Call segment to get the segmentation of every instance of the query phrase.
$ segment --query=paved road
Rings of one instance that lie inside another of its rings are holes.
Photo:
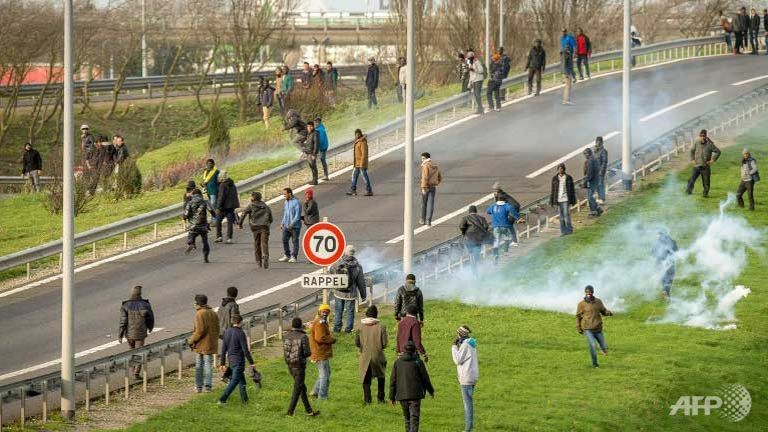
[[[416,152],[429,151],[442,170],[445,179],[438,192],[436,218],[466,207],[470,203],[489,193],[491,184],[498,180],[523,203],[548,193],[552,169],[532,179],[525,176],[583,146],[597,136],[620,130],[621,75],[579,83],[575,91],[576,107],[561,106],[559,90],[507,107],[500,113],[491,113],[459,124],[417,142]],[[214,245],[211,264],[203,265],[200,256],[183,256],[184,242],[177,241],[76,274],[76,352],[87,350],[115,340],[119,306],[133,285],[142,284],[156,311],[157,324],[166,330],[155,339],[191,329],[193,312],[192,303],[195,293],[205,293],[216,305],[229,285],[240,287],[241,297],[260,293],[314,269],[310,264],[273,264],[269,271],[256,271],[249,231],[236,231],[234,245]],[[760,76],[765,58],[745,56],[687,61],[636,72],[632,89],[634,97],[634,142],[638,146],[677,125],[768,81],[758,80],[737,87],[730,84]],[[393,259],[401,252],[402,243],[385,244],[402,233],[402,149],[372,162],[370,170],[376,197],[345,197],[348,186],[347,174],[315,188],[322,215],[341,226],[367,266]],[[58,358],[60,347],[60,281],[0,299],[0,376]],[[416,235],[416,251],[456,235],[457,217]],[[288,302],[305,294],[299,287],[293,286],[268,292],[242,306],[245,312],[270,303]],[[710,91],[718,92],[678,107],[642,123],[644,117]],[[283,255],[278,231],[274,230],[270,244],[273,261]],[[605,142],[612,160],[620,154],[620,135]],[[579,155],[566,161],[570,172],[580,174],[582,159]],[[280,204],[273,209],[278,220],[282,213]]]

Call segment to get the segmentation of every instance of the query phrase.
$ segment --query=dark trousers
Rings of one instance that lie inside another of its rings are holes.
[[[737,198],[739,207],[744,207],[743,193],[747,192],[748,194],[749,206],[750,210],[754,210],[755,206],[754,195],[754,181],[744,181],[742,180],[737,190]]]
[[[198,231],[190,230],[188,233],[188,238],[187,245],[195,245],[197,236],[200,236],[202,241],[203,247],[203,253],[205,258],[207,258],[210,252],[210,248],[208,240],[208,236],[207,232]]]
[[[269,226],[251,226],[251,230],[254,238],[254,257],[259,267],[268,268],[269,252],[268,246],[269,240]]]
[[[542,73],[541,69],[532,70],[530,68],[528,71],[528,94],[532,94],[534,78],[536,79],[536,90],[535,95],[539,95],[541,91]]]
[[[377,89],[373,88],[374,89],[368,88],[368,107],[369,109],[377,106],[376,90]]]
[[[134,349],[143,347],[145,343],[145,339],[127,339],[127,342],[130,348],[130,349]],[[136,366],[131,368],[132,373],[136,379],[138,378],[142,368],[141,361]]]
[[[489,80],[488,82],[487,95],[488,103],[491,110],[495,109],[493,108],[500,109],[501,107],[500,90],[501,82],[499,81]],[[494,96],[495,98],[495,106],[494,103]]]
[[[676,269],[674,265],[671,265],[665,270],[663,276],[662,274],[661,282],[664,292],[669,296],[672,285],[675,277]]]
[[[371,387],[372,379],[372,372],[370,364],[364,378],[362,386],[363,386],[364,400],[365,403],[371,403],[372,401]],[[377,377],[377,401],[381,403],[385,402],[385,377]]]
[[[284,250],[284,255],[290,257],[297,258],[298,255],[299,241],[301,226],[298,226],[293,228],[289,227],[284,227],[282,234],[282,239]]]
[[[324,176],[326,180],[327,180],[329,176],[328,173],[328,166],[326,158],[327,153],[327,149],[326,151],[320,151],[318,154],[318,158],[320,161],[324,171]]]
[[[732,36],[732,32],[728,32],[724,33],[724,39],[728,50],[731,51],[733,50]]]
[[[577,55],[576,63],[577,65],[580,80],[584,79],[583,77],[582,64],[583,62],[587,77],[591,77],[589,66],[589,59],[588,55]]]
[[[749,31],[749,40],[752,54],[758,54],[759,45],[758,42],[758,32],[753,31]]]
[[[693,167],[691,176],[688,182],[687,189],[686,193],[691,194],[695,185],[697,179],[701,175],[703,190],[703,196],[708,196],[710,185],[711,170],[710,166],[706,165],[699,167],[697,166]]]
[[[292,416],[300,398],[307,413],[312,413],[313,411],[307,395],[307,388],[305,382],[305,373],[306,375],[305,367],[293,368],[295,367],[289,367],[290,373],[294,379],[293,392],[290,401],[287,413]]]
[[[418,432],[419,428],[420,412],[420,408],[421,400],[401,400],[400,403],[402,408],[404,420],[405,430],[407,432]]]
[[[432,218],[433,217],[436,194],[436,187],[429,187],[425,193],[422,189],[421,221],[426,224],[431,224]]]
[[[477,114],[481,114],[484,112],[482,102],[482,81],[478,81],[473,83],[472,84],[472,88],[475,102],[476,106],[475,113]]]
[[[223,220],[225,217],[228,222],[227,227],[227,238],[232,240],[233,234],[234,225],[236,222],[236,217],[234,209],[225,209],[221,211],[221,214],[217,217],[216,232],[217,239],[222,237],[222,228]]]
[[[240,365],[229,369],[232,369],[232,375],[230,380],[219,400],[220,402],[225,403],[230,395],[234,391],[235,387],[239,386],[240,397],[242,403],[246,403],[248,401],[248,397],[246,387],[246,380],[244,372],[244,365]]]
[[[741,49],[744,45],[744,32],[736,31],[735,34],[735,45],[734,52],[736,53],[740,53]]]
[[[463,93],[469,91],[470,88],[469,83],[469,78],[467,77],[461,81],[461,93]]]
[[[317,161],[317,157],[312,155],[307,155],[307,164],[308,166],[311,171],[312,176],[312,180],[310,184],[314,184],[314,185],[318,184],[318,174]]]

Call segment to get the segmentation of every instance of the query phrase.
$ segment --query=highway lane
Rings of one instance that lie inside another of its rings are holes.
[[[437,197],[436,218],[461,208],[489,193],[491,184],[497,180],[523,203],[549,192],[550,171],[528,179],[528,175],[593,140],[594,136],[620,130],[621,76],[617,75],[577,84],[574,97],[577,106],[561,106],[559,90],[506,107],[502,113],[492,113],[464,122],[416,143],[416,152],[429,151],[440,165],[444,178]],[[255,269],[250,232],[235,230],[235,245],[213,245],[212,264],[202,265],[200,256],[183,256],[184,241],[177,241],[78,273],[77,282],[75,342],[78,353],[115,340],[120,302],[127,297],[132,285],[142,284],[155,309],[158,323],[166,336],[190,329],[193,320],[192,299],[196,293],[206,293],[216,306],[228,285],[240,287],[241,297],[257,294],[315,269],[307,263],[285,264],[274,261],[282,255],[279,231],[274,227],[270,243],[273,262],[269,272]],[[638,146],[677,125],[768,81],[758,80],[734,87],[730,84],[759,77],[763,58],[744,56],[687,61],[636,72],[633,87],[634,145]],[[322,215],[341,226],[351,243],[355,244],[364,265],[370,267],[399,256],[401,243],[385,244],[402,233],[402,149],[372,162],[370,171],[376,197],[345,197],[350,181],[347,173],[315,188]],[[59,280],[0,299],[0,376],[54,359],[59,356],[60,286]],[[455,235],[457,217],[416,235],[416,248],[421,249]],[[305,294],[299,287],[289,287],[263,296],[241,306],[245,312],[270,303],[291,301]],[[636,121],[660,110],[711,91],[715,93],[677,107],[641,124]],[[620,135],[605,142],[612,160],[620,155]],[[578,155],[566,162],[570,172],[578,174],[583,160]],[[279,221],[282,206],[272,206]]]

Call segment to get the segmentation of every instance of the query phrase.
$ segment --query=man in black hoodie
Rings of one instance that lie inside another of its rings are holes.
[[[250,227],[254,238],[254,254],[258,267],[266,269],[269,267],[269,250],[268,246],[270,231],[270,226],[273,221],[273,217],[270,207],[262,201],[262,196],[260,192],[252,192],[251,197],[251,201],[242,214],[239,223],[239,228],[242,229],[244,220],[248,218]]]
[[[542,45],[541,39],[536,39],[535,44],[531,49],[528,55],[526,66],[526,70],[528,71],[528,95],[532,94],[534,78],[536,79],[536,89],[535,96],[540,96],[542,76],[546,66],[546,53]]]
[[[477,206],[471,205],[468,210],[468,214],[463,217],[459,225],[459,229],[464,239],[465,245],[470,255],[473,273],[477,276],[477,266],[480,259],[481,248],[486,239],[492,236],[489,225],[485,218],[477,213]]]
[[[142,286],[135,286],[132,290],[129,299],[122,303],[120,311],[120,317],[118,341],[120,344],[126,337],[129,347],[132,349],[143,347],[146,337],[154,329],[154,316],[152,308],[148,300],[142,298]],[[139,378],[141,370],[141,363],[137,366],[132,368],[133,375],[135,379]]]
[[[307,388],[305,383],[307,358],[311,356],[310,344],[309,339],[302,327],[302,319],[296,316],[292,321],[292,328],[283,335],[283,344],[284,359],[294,380],[293,391],[289,405],[287,415],[292,416],[299,399],[301,399],[305,409],[307,416],[317,416],[321,412],[312,409],[307,394]]]
[[[228,328],[224,335],[220,352],[221,364],[220,369],[223,373],[227,368],[227,362],[229,362],[229,370],[231,370],[232,377],[218,401],[219,406],[225,404],[229,396],[238,385],[242,404],[246,404],[248,400],[245,375],[245,361],[247,360],[251,366],[254,364],[245,332],[241,328],[242,317],[239,314],[232,317],[232,327]]]
[[[39,152],[32,147],[31,143],[26,143],[25,146],[22,161],[22,175],[28,179],[34,189],[35,192],[40,192],[40,181],[39,176],[42,169],[42,159]]]
[[[406,316],[406,309],[408,305],[412,304],[416,307],[419,320],[421,324],[423,324],[424,318],[424,308],[423,295],[419,287],[416,286],[416,278],[414,274],[408,274],[404,285],[399,288],[396,295],[395,304],[395,319],[399,321],[402,317]]]
[[[427,391],[433,399],[435,392],[425,365],[419,358],[414,342],[410,341],[405,345],[405,351],[395,362],[392,369],[390,380],[390,401],[394,407],[397,400],[401,404],[406,431],[418,432],[420,420],[420,410],[421,400],[425,398]]]
[[[598,217],[602,215],[603,211],[596,201],[595,195],[598,190],[600,178],[600,162],[595,156],[590,148],[586,148],[583,152],[585,158],[584,173],[585,175],[583,187],[587,189],[587,197],[590,210],[589,217]]]
[[[223,338],[225,333],[232,325],[235,316],[240,315],[239,306],[236,301],[238,294],[238,289],[233,286],[226,288],[227,297],[222,298],[221,306],[217,312],[219,323],[219,334],[220,338]]]
[[[185,252],[187,255],[196,249],[196,240],[197,236],[201,237],[203,245],[204,262],[208,264],[210,249],[208,239],[208,232],[210,228],[208,220],[208,213],[214,214],[214,211],[209,202],[202,197],[202,191],[199,189],[193,189],[189,203],[186,205],[184,218],[190,225],[187,242],[188,246]]]
[[[308,165],[312,174],[312,180],[309,185],[318,185],[318,179],[317,158],[319,150],[319,137],[318,133],[315,129],[313,120],[309,122],[307,122],[307,138],[304,146],[303,151],[306,156]]]
[[[216,213],[217,211],[217,226],[216,224],[217,236],[215,242],[219,243],[222,242],[222,227],[223,219],[226,218],[228,222],[226,244],[232,244],[233,230],[237,219],[235,211],[240,205],[237,188],[233,180],[229,178],[227,171],[221,171],[218,178],[219,182],[219,190],[217,196]]]

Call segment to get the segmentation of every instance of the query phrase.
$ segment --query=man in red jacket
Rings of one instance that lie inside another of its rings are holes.
[[[592,51],[591,42],[588,36],[584,34],[583,29],[579,28],[578,31],[578,35],[576,41],[577,66],[580,80],[584,80],[582,68],[582,63],[584,64],[586,71],[587,78],[591,80],[591,76],[589,66],[589,57],[591,57]]]
[[[400,355],[405,352],[405,346],[410,340],[414,343],[418,351],[422,356],[424,361],[428,362],[428,357],[424,347],[421,341],[421,324],[416,317],[417,311],[417,307],[413,304],[409,304],[406,308],[406,316],[400,319],[397,325],[397,344],[396,351],[398,355]]]

